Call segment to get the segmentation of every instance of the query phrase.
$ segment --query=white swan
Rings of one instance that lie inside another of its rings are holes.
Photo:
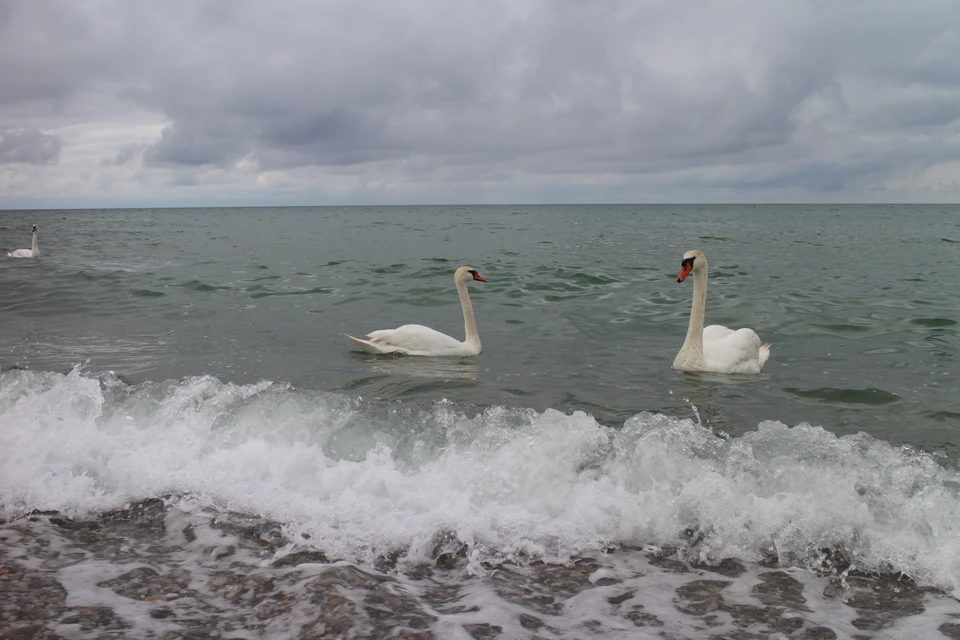
[[[465,341],[461,342],[452,337],[422,325],[412,324],[404,325],[395,329],[374,331],[366,335],[370,340],[365,340],[345,335],[366,352],[375,354],[396,353],[420,356],[467,356],[478,355],[482,349],[471,302],[465,285],[468,280],[486,281],[476,270],[468,266],[462,266],[455,271],[454,278],[463,311],[465,328]]]
[[[683,345],[673,362],[673,368],[685,371],[696,371],[726,373],[760,373],[770,354],[770,344],[763,344],[754,330],[745,327],[735,331],[723,326],[713,325],[704,328],[705,304],[708,279],[708,268],[705,256],[699,249],[684,253],[680,275],[676,281],[683,282],[692,271],[694,283],[692,307],[687,334]]]
[[[41,256],[38,247],[38,225],[34,224],[32,230],[32,249],[19,249],[8,253],[8,257],[19,258],[35,258]]]

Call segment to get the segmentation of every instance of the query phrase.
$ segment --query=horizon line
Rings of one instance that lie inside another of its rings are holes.
[[[36,207],[0,208],[0,213],[10,213],[30,211],[42,212],[67,211],[122,210],[141,210],[158,209],[171,210],[196,209],[315,208],[362,208],[443,207],[522,207],[549,206],[580,207],[613,206],[781,206],[901,206],[905,205],[922,206],[957,206],[960,202],[943,202],[939,203],[918,201],[910,202],[792,202],[788,201],[776,202],[714,202],[705,201],[701,202],[626,202],[606,203],[602,202],[582,203],[545,202],[537,203],[503,203],[499,204],[481,203],[403,204],[339,204],[297,205],[285,204],[279,205],[265,204],[243,205],[184,205],[122,206],[118,205],[71,207]]]

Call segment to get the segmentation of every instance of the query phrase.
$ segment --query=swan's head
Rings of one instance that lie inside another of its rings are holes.
[[[458,282],[470,280],[475,280],[483,282],[487,282],[476,270],[468,266],[461,266],[455,273],[455,281]]]
[[[32,228],[33,233],[38,231],[38,225],[36,224],[34,224]]]
[[[684,254],[681,265],[681,271],[677,280],[678,283],[682,283],[690,273],[695,271],[699,272],[706,268],[706,258],[702,251],[698,250],[690,250]]]

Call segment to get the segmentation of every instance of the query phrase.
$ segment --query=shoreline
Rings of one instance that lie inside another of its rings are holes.
[[[0,525],[0,626],[4,638],[259,638],[382,637],[409,638],[723,638],[734,640],[771,637],[810,638],[960,638],[960,604],[954,596],[897,576],[843,571],[819,576],[808,570],[729,559],[712,566],[684,563],[673,548],[622,548],[577,558],[566,564],[545,563],[473,565],[464,545],[453,549],[438,543],[433,562],[407,566],[394,556],[370,565],[328,559],[321,551],[292,546],[279,524],[251,515],[206,512],[187,516],[156,497],[95,517],[73,520],[52,512],[36,512]]]

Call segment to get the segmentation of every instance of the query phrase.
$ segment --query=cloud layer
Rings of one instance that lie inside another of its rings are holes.
[[[729,1],[656,2],[371,0],[297,1],[238,0],[147,3],[106,0],[76,3],[35,0],[0,5],[0,207],[97,205],[411,203],[424,202],[957,201],[960,189],[960,16],[960,6],[948,1],[854,3]]]

